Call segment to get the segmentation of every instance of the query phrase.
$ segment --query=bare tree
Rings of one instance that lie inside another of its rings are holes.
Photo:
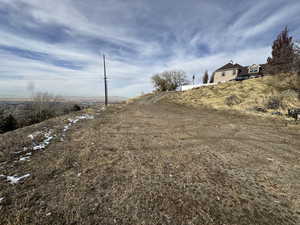
[[[171,91],[175,90],[179,87],[187,82],[186,77],[186,75],[184,71],[178,71],[174,70],[172,71],[166,71],[152,76],[152,82],[156,91]]]
[[[203,84],[207,84],[209,80],[209,78],[208,71],[206,70],[202,78],[202,80]]]
[[[276,40],[273,42],[272,51],[272,57],[269,57],[267,61],[267,70],[270,74],[274,74],[282,72],[290,72],[292,71],[292,67],[294,60],[294,56],[293,39],[290,35],[289,37],[288,29],[286,26],[285,29],[278,35]]]
[[[57,115],[60,114],[64,107],[62,103],[64,101],[62,97],[53,95],[47,92],[38,92],[33,95],[32,100],[33,101],[32,106],[32,113],[30,117],[31,121],[32,119],[31,123],[39,122],[48,119]]]

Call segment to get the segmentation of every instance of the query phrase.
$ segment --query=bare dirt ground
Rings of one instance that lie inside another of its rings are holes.
[[[79,122],[67,134],[64,142],[56,141],[50,144],[46,150],[33,155],[30,161],[13,165],[8,163],[3,166],[0,173],[22,175],[28,173],[32,174],[14,186],[0,177],[0,219],[0,224],[162,224],[251,225],[249,224],[284,225],[300,224],[300,130],[298,125],[290,125],[278,120],[267,120],[250,116],[228,113],[207,109],[195,109],[172,104],[156,104],[138,101],[128,105],[114,105],[93,120]]]

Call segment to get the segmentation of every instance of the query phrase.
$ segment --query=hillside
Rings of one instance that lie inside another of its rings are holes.
[[[106,109],[98,107],[64,116],[0,135],[0,224],[75,224],[160,224],[255,225],[299,225],[300,202],[299,169],[300,129],[296,126],[285,126],[282,120],[266,120],[262,118],[199,107],[195,109],[178,104],[163,103],[163,99],[172,95],[163,93],[155,96],[149,95],[137,99],[129,104],[113,104]]]
[[[252,114],[259,114],[262,116],[272,116],[272,112],[279,112],[286,115],[288,108],[300,108],[300,101],[298,97],[299,93],[295,91],[297,83],[296,76],[292,75],[283,74],[276,76],[268,76],[261,78],[252,79],[248,80],[223,83],[213,86],[206,86],[182,92],[170,93],[165,95],[158,101],[180,104],[188,106],[199,107],[205,106],[221,110],[236,110],[243,113]],[[273,117],[279,117],[277,115]]]

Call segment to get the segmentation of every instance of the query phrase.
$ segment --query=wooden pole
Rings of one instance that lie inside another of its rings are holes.
[[[104,78],[105,92],[105,106],[109,105],[108,104],[108,97],[107,82],[106,69],[105,56],[103,53],[103,57],[104,71]]]

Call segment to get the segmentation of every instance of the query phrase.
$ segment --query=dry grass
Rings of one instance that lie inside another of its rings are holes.
[[[273,76],[268,76],[261,78],[247,80],[240,82],[230,82],[219,84],[215,86],[210,86],[202,87],[187,91],[169,94],[164,97],[163,101],[186,105],[195,107],[199,107],[207,106],[215,109],[228,110],[236,110],[242,112],[251,113],[255,107],[261,107],[265,108],[267,103],[273,98],[278,98],[281,102],[279,109],[270,109],[269,112],[278,111],[284,114],[287,114],[287,108],[300,107],[300,102],[297,91],[294,90],[297,88],[297,79],[296,75],[286,74],[281,75]],[[233,98],[234,95],[234,102],[232,102]],[[270,115],[269,113],[264,115]]]
[[[106,224],[160,224],[253,225],[296,225],[298,221],[296,213],[300,208],[299,190],[297,187],[298,177],[299,140],[294,138],[299,134],[299,130],[290,130],[282,127],[280,122],[266,122],[252,117],[227,115],[213,110],[195,110],[174,105],[152,104],[132,104],[125,106],[117,106],[111,107],[96,119],[78,124],[66,137],[66,142],[53,142],[46,151],[33,156],[32,161],[5,168],[5,172],[10,174],[24,172],[33,174],[19,185],[12,185],[0,179],[0,197],[6,197],[0,205],[0,224]],[[268,161],[267,157],[272,157],[272,162]]]

